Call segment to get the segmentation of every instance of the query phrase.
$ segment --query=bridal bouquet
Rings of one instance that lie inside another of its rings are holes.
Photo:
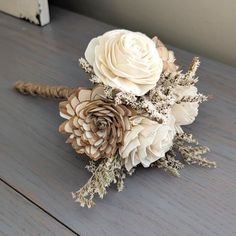
[[[94,86],[87,88],[82,87],[71,89],[63,87],[54,87],[17,82],[15,88],[22,93],[52,97],[67,98],[59,104],[60,115],[66,120],[59,127],[60,133],[65,133],[68,137],[67,141],[78,154],[86,154],[91,160],[87,168],[91,173],[91,177],[85,185],[72,194],[73,198],[83,206],[93,207],[95,194],[102,198],[106,193],[106,189],[113,183],[117,184],[118,191],[122,191],[126,176],[131,175],[137,166],[161,168],[179,177],[179,170],[183,168],[185,164],[196,164],[207,167],[216,167],[215,163],[201,156],[209,150],[206,146],[199,146],[197,141],[192,134],[183,131],[183,126],[192,124],[198,114],[199,103],[207,101],[209,97],[198,92],[196,85],[198,79],[195,74],[199,64],[199,59],[194,57],[187,73],[183,73],[176,64],[174,53],[168,50],[157,36],[152,39],[141,33],[124,30],[112,30],[90,41],[85,52],[85,57],[79,60],[81,67],[89,76]]]

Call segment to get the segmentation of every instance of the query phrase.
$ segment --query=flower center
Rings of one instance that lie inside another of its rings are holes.
[[[99,131],[100,130],[104,130],[106,128],[107,124],[108,123],[104,120],[100,120],[100,119],[96,121],[96,125]]]

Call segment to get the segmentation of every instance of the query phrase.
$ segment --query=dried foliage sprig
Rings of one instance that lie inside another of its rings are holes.
[[[111,158],[107,159],[103,159],[98,165],[97,167],[96,167],[94,162],[91,162],[89,166],[87,168],[92,174],[91,178],[88,181],[79,191],[72,193],[72,195],[76,202],[78,202],[83,206],[91,207],[95,204],[93,200],[95,194],[98,194],[100,198],[103,198],[106,193],[107,193],[107,189],[110,185],[112,183],[117,183],[119,191],[120,190],[121,191],[123,187],[124,171],[123,173],[122,162],[123,160],[117,155],[116,155]]]
[[[186,80],[191,79],[196,75],[196,72],[198,68],[200,65],[200,61],[198,57],[194,57],[191,64],[190,65],[187,73],[186,74],[185,80],[186,78]]]
[[[184,168],[184,164],[180,162],[180,161],[176,159],[176,153],[172,150],[168,152],[167,152],[164,158],[161,158],[155,162],[151,164],[151,167],[155,167],[163,169],[165,171],[166,171],[175,176],[178,177],[180,176],[179,170],[183,169]]]
[[[184,75],[184,79],[183,79],[179,81],[179,85],[183,86],[187,86],[194,85],[198,82],[198,78],[195,78],[196,72],[200,64],[199,58],[198,57],[194,57],[190,66],[189,67],[188,72]]]
[[[88,63],[86,59],[82,58],[80,58],[79,61],[80,66],[85,72],[86,73],[90,76],[90,80],[91,82],[96,84],[101,83],[101,81],[95,74],[92,66]]]
[[[155,162],[151,164],[151,167],[155,167],[160,168],[166,171],[175,176],[179,177],[180,175],[179,170],[184,168],[184,163],[177,159],[176,158],[177,153],[180,153],[183,160],[186,164],[191,165],[196,164],[203,167],[214,168],[216,168],[216,163],[213,161],[211,161],[204,157],[201,156],[211,150],[207,147],[198,145],[198,143],[191,133],[177,133],[174,142],[173,148],[169,151],[166,154],[164,158],[161,158]],[[188,145],[191,144],[195,146]]]
[[[181,135],[177,135],[175,139],[173,148],[178,151],[181,155],[184,161],[188,164],[196,164],[200,166],[211,168],[216,168],[216,163],[213,161],[211,161],[204,157],[201,156],[211,150],[208,147],[199,145],[198,144],[196,140],[192,138],[192,135],[182,134]],[[188,143],[194,143],[195,145],[196,146],[192,146]],[[187,137],[190,136],[190,139]]]
[[[205,95],[198,93],[200,94],[198,94],[195,96],[183,96],[180,100],[176,101],[177,104],[182,103],[190,102],[194,102],[201,103],[209,100],[212,97],[209,95]]]
[[[194,144],[198,144],[198,141],[194,138],[192,133],[189,133],[184,132],[180,133],[177,133],[175,139],[176,140],[182,142],[184,142]]]
[[[211,168],[216,168],[216,163],[207,159],[207,158],[202,157],[201,154],[203,154],[210,150],[207,148],[209,147],[202,146],[194,147],[194,148],[188,145],[179,143],[174,146],[177,148],[177,149],[181,154],[184,160],[187,164],[196,164],[200,166]]]

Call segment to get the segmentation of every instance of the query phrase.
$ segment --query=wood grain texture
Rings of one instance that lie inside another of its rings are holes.
[[[0,205],[0,235],[3,236],[33,236],[31,235],[56,236],[60,235],[67,236],[71,236],[76,235],[64,227],[58,222],[51,217],[26,199],[7,185],[0,180],[0,194],[1,198]]]
[[[200,91],[212,94],[215,98],[208,103],[204,103],[200,109],[200,113],[195,123],[186,129],[193,132],[202,144],[209,146],[213,151],[207,156],[218,163],[218,168],[213,170],[191,167],[184,169],[180,178],[173,177],[159,170],[139,168],[134,175],[126,180],[126,189],[119,194],[114,187],[110,189],[108,194],[103,200],[97,199],[95,208],[90,209],[82,208],[72,201],[70,192],[76,190],[85,183],[89,176],[84,167],[87,162],[86,158],[75,154],[69,145],[64,143],[66,138],[57,132],[59,124],[63,121],[59,116],[57,102],[33,97],[26,97],[18,94],[12,90],[12,84],[17,80],[46,83],[54,85],[60,84],[70,86],[90,86],[88,78],[79,67],[77,61],[82,55],[90,39],[112,28],[111,26],[89,18],[57,8],[51,8],[52,23],[44,28],[35,27],[23,21],[19,21],[4,14],[0,14],[0,162],[0,177],[6,181],[69,227],[82,235],[173,235],[183,235],[232,236],[236,235],[236,163],[235,159],[236,145],[236,69],[201,57],[202,64],[198,73],[200,80],[199,85]],[[193,55],[179,49],[175,49],[179,64],[185,69],[190,62]]]

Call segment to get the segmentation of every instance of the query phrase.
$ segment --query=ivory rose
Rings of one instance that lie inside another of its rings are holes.
[[[96,75],[104,84],[120,90],[124,92],[129,92],[141,97],[154,87],[159,79],[163,67],[163,63],[155,46],[155,43],[150,38],[143,34],[138,32],[133,32],[126,30],[113,30],[91,40],[85,52],[85,57],[89,64],[93,66],[94,72]]]
[[[131,119],[132,129],[125,132],[124,140],[124,144],[119,150],[121,157],[125,159],[125,166],[128,171],[140,163],[145,167],[149,167],[149,165],[160,158],[164,157],[165,153],[170,149],[173,143],[173,139],[176,133],[174,128],[175,120],[172,114],[166,124],[160,124],[155,121],[149,119],[145,117],[140,116],[136,116]]]
[[[195,119],[198,114],[198,110],[199,104],[196,102],[182,102],[184,103],[176,104],[174,105],[172,109],[172,113],[175,117],[176,123],[177,126],[184,125],[188,125],[194,122]],[[177,86],[175,90],[175,92],[178,97],[178,99],[180,99],[185,96],[193,96],[197,95],[197,89],[194,85],[187,87],[181,86]]]

